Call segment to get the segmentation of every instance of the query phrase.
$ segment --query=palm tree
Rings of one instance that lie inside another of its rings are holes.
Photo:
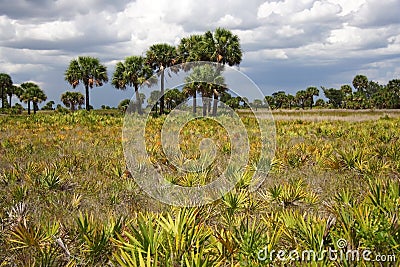
[[[125,90],[127,86],[133,86],[135,91],[136,103],[138,113],[142,114],[141,104],[139,92],[139,87],[149,79],[152,75],[152,70],[149,65],[147,65],[144,57],[140,56],[129,56],[131,57],[126,57],[124,62],[118,62],[112,79],[112,84],[115,88]]]
[[[67,91],[61,95],[61,100],[65,106],[70,108],[72,112],[73,111],[77,109],[75,108],[79,105],[80,105],[84,104],[85,100],[85,98],[83,94],[79,92],[71,92]]]
[[[306,91],[304,90],[299,90],[296,94],[296,96],[295,97],[298,103],[303,110],[304,108],[304,106],[306,101],[308,97],[308,95]]]
[[[353,80],[352,83],[354,87],[357,91],[362,93],[364,94],[368,86],[368,78],[366,76],[362,75],[356,75]]]
[[[167,109],[171,110],[175,108],[184,102],[186,98],[184,93],[179,90],[180,89],[175,88],[173,89],[167,89],[165,93],[165,97],[166,107]]]
[[[283,91],[277,91],[279,92],[274,92],[272,95],[274,99],[274,102],[276,106],[276,108],[280,109],[281,108],[286,104],[287,100],[287,96],[285,92]]]
[[[187,64],[186,63],[198,61],[208,61],[207,53],[207,44],[205,40],[204,35],[199,35],[195,34],[186,38],[182,38],[179,45],[177,49],[178,59],[179,63],[182,63],[183,69],[186,71],[190,70],[191,67],[195,67],[195,65]],[[196,114],[197,110],[197,103],[196,99],[197,93],[200,88],[200,84],[197,80],[193,80],[194,76],[187,76],[185,80],[186,83],[183,89],[183,94],[187,97],[193,97],[193,114]]]
[[[223,65],[227,64],[230,66],[239,65],[242,59],[242,52],[240,44],[240,40],[238,36],[233,34],[231,31],[223,28],[217,28],[214,33],[208,31],[204,34],[204,38],[207,45],[206,47],[207,51],[206,51],[209,61],[215,62],[219,63]]]
[[[207,54],[208,46],[203,34],[201,35],[194,34],[186,38],[182,38],[177,48],[178,62],[183,64],[185,68],[186,66],[190,67],[191,66],[184,63],[199,61],[209,61],[209,57]],[[188,69],[183,68],[187,71]]]
[[[344,108],[348,108],[348,105],[349,103],[352,99],[352,90],[351,86],[346,84],[347,85],[342,85],[340,89],[342,91],[343,95],[342,107]]]
[[[314,87],[308,87],[306,90],[306,95],[307,93],[310,103],[310,109],[312,109],[314,102],[314,101],[313,97],[315,96],[319,96],[319,92],[318,88]]]
[[[12,87],[13,83],[12,79],[11,79],[10,75],[9,75],[5,73],[0,73],[0,95],[2,106],[3,109],[5,107],[6,93],[9,88]]]
[[[203,103],[203,116],[206,116],[208,110],[210,106],[210,99],[213,95],[213,91],[216,90],[222,92],[226,90],[226,86],[224,83],[224,77],[221,75],[218,67],[208,64],[194,67],[191,74],[185,78],[185,82],[189,85],[190,92],[194,97],[197,91],[200,92],[202,97]],[[213,109],[213,116],[216,116]],[[194,98],[194,107],[195,105],[195,97]],[[195,107],[193,111],[195,114]]]
[[[200,88],[199,87],[200,84],[198,82],[190,80],[193,78],[191,76],[187,76],[185,80],[186,80],[186,83],[183,89],[183,93],[185,96],[186,97],[192,97],[193,99],[193,114],[195,115],[197,111],[197,103],[196,98],[197,92]]]
[[[160,75],[161,82],[160,91],[161,89],[160,108],[160,114],[164,114],[164,85],[165,79],[164,77],[165,73],[165,69],[174,65],[177,61],[177,52],[175,47],[165,43],[160,44],[156,44],[152,45],[146,53],[147,61],[151,68],[155,71]],[[172,71],[177,71],[179,70],[172,69]]]
[[[258,99],[254,99],[252,105],[253,103],[253,107],[254,105],[256,112],[258,108],[262,106],[263,103],[262,100]]]
[[[204,35],[204,39],[206,52],[209,61],[216,62],[222,66],[226,64],[230,66],[239,65],[242,59],[242,52],[239,37],[228,30],[223,28],[217,28],[214,33],[207,31]],[[215,116],[217,111],[219,94],[221,93],[218,89],[218,87],[213,88],[213,99],[214,102],[213,107],[213,116]]]
[[[150,96],[147,100],[148,105],[150,106],[153,111],[154,108],[156,113],[158,112],[158,108],[159,100],[161,96],[161,92],[159,90],[155,90],[151,92]]]
[[[13,85],[7,88],[6,92],[9,97],[9,105],[11,108],[12,104],[12,96],[15,95],[18,97],[22,94],[22,91],[20,87],[15,85]]]
[[[292,107],[295,101],[295,96],[294,96],[290,94],[289,94],[286,96],[289,109],[289,111]]]
[[[267,95],[266,97],[265,95],[264,102],[270,109],[275,109],[276,107],[275,100],[276,99],[272,96]]]
[[[36,84],[32,82],[26,82],[22,84],[21,85],[22,93],[20,96],[20,100],[28,104],[28,114],[30,114],[30,105],[31,101],[33,103],[34,113],[35,115],[38,108],[38,104],[47,99],[47,97],[42,89]]]
[[[89,95],[89,88],[93,88],[93,86],[102,86],[104,82],[108,82],[107,70],[106,66],[102,65],[99,60],[99,59],[87,56],[81,56],[76,59],[71,60],[68,68],[65,72],[65,80],[69,83],[75,88],[81,81],[84,85],[85,89],[85,102],[86,110],[90,110]]]

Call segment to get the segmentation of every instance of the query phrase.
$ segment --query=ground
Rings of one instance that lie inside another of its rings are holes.
[[[248,176],[254,171],[250,164],[234,190],[211,204],[193,208],[178,208],[166,205],[148,197],[135,182],[135,174],[126,168],[121,137],[124,117],[120,113],[111,111],[101,113],[80,111],[67,114],[50,113],[27,116],[0,116],[0,143],[0,266],[38,265],[101,266],[112,264],[134,266],[148,260],[151,266],[201,266],[249,265],[253,266],[280,265],[304,266],[311,262],[285,259],[269,254],[273,250],[315,250],[318,254],[324,249],[361,250],[370,249],[374,255],[387,255],[386,266],[393,266],[399,263],[400,242],[398,216],[400,204],[400,112],[396,110],[343,111],[329,110],[279,110],[272,113],[275,119],[277,143],[274,159],[266,163],[270,170],[260,188],[251,193]],[[224,139],[224,130],[204,121],[190,127],[196,132],[222,140],[220,159],[229,156],[229,140]],[[162,118],[151,118],[148,150],[154,162],[166,162],[157,142],[157,127],[164,122]],[[185,186],[194,185],[200,176],[178,175],[172,170],[168,181]],[[189,131],[182,131],[188,155],[196,157],[196,146],[190,147],[195,140]],[[212,179],[218,172],[204,172],[203,184]],[[262,250],[269,252],[265,259],[257,253]],[[242,117],[250,116],[248,111],[240,111]],[[346,247],[340,247],[339,241],[346,240]],[[253,139],[253,149],[257,149],[257,138]],[[334,264],[325,258],[322,265]],[[397,263],[392,259],[389,255],[397,255]],[[352,263],[348,258],[340,264]],[[258,110],[261,117],[266,110]],[[258,158],[255,152],[250,159]],[[254,125],[249,119],[248,126]]]

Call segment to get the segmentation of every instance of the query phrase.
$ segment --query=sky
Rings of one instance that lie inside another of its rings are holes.
[[[110,79],[116,63],[131,55],[143,55],[152,44],[159,43],[179,44],[181,38],[222,27],[229,29],[240,38],[243,56],[239,69],[257,84],[266,96],[281,89],[291,94],[311,86],[339,87],[344,84],[351,84],[353,77],[358,74],[366,75],[370,79],[385,85],[390,79],[400,79],[400,1],[396,0],[285,0],[277,1],[253,0],[249,1],[237,0],[216,1],[212,0],[139,0],[135,1],[121,0],[108,1],[104,0],[0,0],[0,72],[9,73],[16,85],[30,80],[38,84],[45,92],[49,99],[59,103],[62,92],[75,90],[64,80],[64,73],[71,60],[82,55],[98,57],[107,68]],[[104,86],[91,89],[90,103],[97,108],[102,105],[117,106],[122,99],[133,97],[133,88],[125,91],[116,90],[109,83]],[[85,89],[81,85],[74,89],[83,93]]]

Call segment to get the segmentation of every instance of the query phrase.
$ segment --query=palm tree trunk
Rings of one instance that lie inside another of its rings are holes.
[[[85,84],[85,102],[86,110],[88,111],[90,110],[89,97],[89,88],[88,84]]]
[[[4,94],[3,96],[4,92],[4,88],[2,87],[1,87],[1,96],[0,94],[2,105],[2,107],[3,109],[5,104],[4,103]]]
[[[30,115],[31,114],[30,109],[30,101],[28,101],[28,115]]]
[[[160,107],[160,114],[161,116],[164,112],[164,68],[165,67],[161,66],[161,90]]]
[[[219,94],[217,90],[215,89],[214,88],[214,93],[213,97],[214,95],[213,104],[213,109],[212,116],[214,116],[214,118],[217,114],[218,102]]]
[[[37,107],[37,103],[35,102],[33,102],[33,109],[35,115],[36,113]]]
[[[12,94],[10,94],[9,97],[9,106],[11,109],[12,105]]]
[[[140,97],[138,89],[139,89],[137,84],[136,86],[135,84],[135,94],[136,100],[137,110],[138,114],[142,114],[141,104]]]
[[[196,115],[197,111],[197,106],[196,93],[194,93],[193,98],[193,115]]]
[[[207,104],[204,97],[202,99],[203,107],[202,105],[203,116],[205,117],[207,114]]]

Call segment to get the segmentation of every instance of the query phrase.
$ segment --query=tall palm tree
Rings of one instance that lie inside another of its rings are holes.
[[[47,99],[47,97],[43,90],[36,84],[32,82],[26,82],[22,84],[21,85],[22,93],[20,96],[20,100],[28,104],[28,114],[30,114],[30,109],[31,111],[30,105],[31,101],[33,103],[34,115],[38,109],[38,104]]]
[[[207,52],[208,60],[210,61],[219,63],[223,65],[227,64],[230,66],[239,65],[242,59],[242,52],[240,44],[240,40],[238,36],[233,34],[231,31],[223,28],[217,28],[214,33],[208,31],[204,34],[204,38],[207,45],[206,50],[207,48],[206,54]]]
[[[135,93],[137,110],[139,114],[142,114],[141,104],[139,92],[139,87],[149,79],[152,75],[152,70],[149,65],[146,64],[146,59],[141,56],[131,56],[125,58],[124,62],[118,62],[112,79],[112,84],[115,88],[125,90],[127,86],[134,87]]]
[[[188,37],[181,39],[180,43],[177,48],[178,61],[182,64],[184,71],[189,71],[191,67],[195,67],[196,66],[188,63],[198,61],[208,61],[207,52],[207,44],[203,35],[194,34]],[[194,76],[187,76],[185,80],[186,83],[183,89],[183,94],[187,97],[193,97],[193,114],[195,115],[197,111],[197,101],[196,97],[198,91],[199,93],[200,85],[197,80],[193,80]]]
[[[78,105],[80,105],[84,104],[85,100],[85,99],[84,95],[79,92],[71,92],[67,91],[61,95],[61,100],[65,106],[70,108],[72,112],[73,111],[74,111]]]
[[[240,40],[238,36],[233,34],[231,31],[223,28],[217,28],[214,33],[208,31],[204,34],[204,38],[206,53],[209,61],[216,62],[222,66],[226,64],[230,66],[239,65],[242,59],[242,52],[240,44]],[[220,93],[221,93],[217,86],[216,88],[213,88],[213,102],[214,100],[213,109],[213,114],[215,117],[218,105],[218,100]]]
[[[175,47],[165,43],[160,44],[156,44],[152,45],[146,53],[147,61],[151,68],[155,71],[160,75],[161,82],[160,91],[161,89],[160,108],[160,114],[164,114],[164,95],[165,69],[174,65],[177,61],[177,52]],[[176,69],[172,69],[172,71],[179,71]]]
[[[183,64],[184,67],[189,66],[184,63],[199,61],[209,61],[209,57],[207,54],[208,48],[207,43],[203,35],[194,34],[188,37],[181,39],[180,43],[177,48],[178,62]],[[184,69],[187,70],[189,69]]]
[[[306,90],[306,95],[307,93],[310,103],[310,108],[311,110],[314,104],[314,96],[319,96],[319,92],[318,88],[314,87],[308,87]]]
[[[93,57],[85,56],[81,56],[76,59],[71,60],[68,68],[65,72],[65,80],[69,83],[75,88],[81,81],[84,85],[85,89],[85,102],[86,110],[90,110],[89,95],[89,88],[93,88],[93,86],[102,86],[104,82],[108,82],[107,70],[106,66],[102,65],[98,59]]]
[[[12,79],[11,79],[10,75],[9,75],[5,73],[0,73],[0,95],[2,106],[3,109],[5,107],[6,93],[9,88],[12,87],[13,83]]]

